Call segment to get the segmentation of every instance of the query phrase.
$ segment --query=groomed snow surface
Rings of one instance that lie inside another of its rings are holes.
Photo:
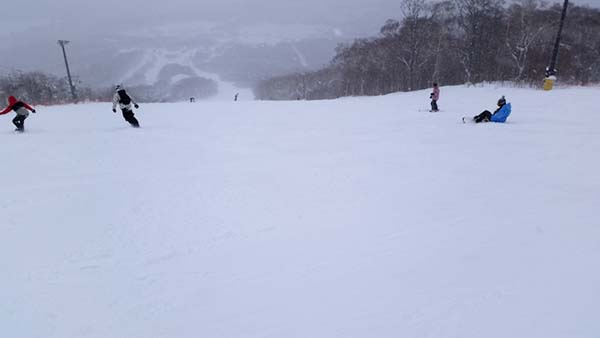
[[[8,338],[42,338],[351,337],[567,338],[600,336],[600,119],[597,107],[599,88],[556,89],[550,92],[530,89],[458,86],[441,88],[440,113],[428,113],[429,91],[312,102],[206,102],[171,104],[143,104],[136,112],[143,128],[131,129],[109,104],[85,104],[41,108],[26,121],[27,133],[14,134],[9,115],[0,117],[0,239],[0,336]],[[463,124],[460,117],[491,109],[502,94],[512,103],[513,113],[506,124]]]

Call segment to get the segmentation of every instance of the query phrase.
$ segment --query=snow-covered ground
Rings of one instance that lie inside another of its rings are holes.
[[[457,86],[441,88],[440,113],[427,113],[429,91],[315,102],[209,102],[169,104],[142,104],[137,114],[143,128],[131,129],[106,103],[41,108],[26,121],[27,134],[13,134],[9,116],[0,116],[0,336],[10,338],[35,337],[53,338],[332,337],[528,337],[600,337],[600,123],[597,88],[560,89],[549,92],[526,89]],[[461,124],[460,117],[492,108],[503,93],[512,104],[513,113],[506,124]]]

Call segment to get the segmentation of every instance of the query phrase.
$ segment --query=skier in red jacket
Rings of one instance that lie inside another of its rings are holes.
[[[35,109],[34,109],[26,103],[16,99],[13,95],[8,98],[8,105],[5,109],[0,112],[0,115],[6,114],[13,110],[17,115],[12,121],[15,126],[17,127],[16,131],[23,132],[24,130],[24,121],[28,116],[30,110],[32,113],[36,113]]]

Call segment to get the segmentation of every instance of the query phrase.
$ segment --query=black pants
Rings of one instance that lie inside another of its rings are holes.
[[[486,110],[480,114],[474,117],[474,121],[477,123],[484,122],[489,122],[492,116],[492,114],[490,111]]]
[[[432,100],[431,103],[431,110],[434,111],[438,111],[437,101],[436,100]]]
[[[133,111],[132,111],[128,109],[122,109],[122,113],[125,120],[131,124],[131,126],[135,127],[139,127],[139,123],[137,119],[135,117]]]
[[[18,115],[12,120],[13,124],[17,127],[17,129],[21,131],[24,130],[24,122],[27,117],[26,115]]]

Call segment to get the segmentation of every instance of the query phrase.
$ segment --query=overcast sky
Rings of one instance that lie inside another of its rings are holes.
[[[159,1],[153,0],[20,0],[3,3],[1,12],[10,14],[4,15],[0,28],[1,33],[20,31],[33,25],[44,31],[64,35],[70,30],[75,30],[80,33],[110,33],[147,26],[159,25],[182,21],[198,20],[218,22],[222,24],[249,25],[260,23],[323,25],[337,28],[354,30],[351,34],[374,35],[387,18],[399,18],[399,8],[400,0],[163,0]],[[600,7],[600,0],[581,0],[574,3]]]
[[[172,42],[174,37],[185,40],[189,38],[201,36],[224,41],[237,39],[242,42],[255,42],[270,34],[276,33],[275,41],[282,38],[293,40],[317,36],[327,38],[327,35],[346,40],[377,35],[386,19],[401,19],[400,6],[401,0],[101,0],[20,0],[3,2],[2,7],[3,18],[0,23],[0,71],[15,68],[27,69],[44,66],[44,60],[51,62],[54,68],[59,69],[62,61],[56,54],[56,39],[74,40],[82,50],[90,51],[90,46],[105,47],[108,41],[116,41],[123,36],[138,38],[159,37],[161,42]],[[581,0],[573,3],[600,7],[600,0]],[[54,59],[39,56],[54,55]],[[275,24],[270,27],[263,24]]]
[[[326,25],[330,26],[354,24],[359,27],[379,27],[386,18],[398,16],[399,0],[222,0],[169,0],[163,1],[141,0],[106,0],[100,1],[78,0],[56,0],[52,1],[20,0],[3,4],[3,13],[12,13],[4,18],[3,30],[12,32],[22,30],[30,25],[40,26],[58,31],[66,31],[70,28],[85,29],[110,32],[136,27],[165,24],[182,21],[198,20],[247,25],[262,23]]]

